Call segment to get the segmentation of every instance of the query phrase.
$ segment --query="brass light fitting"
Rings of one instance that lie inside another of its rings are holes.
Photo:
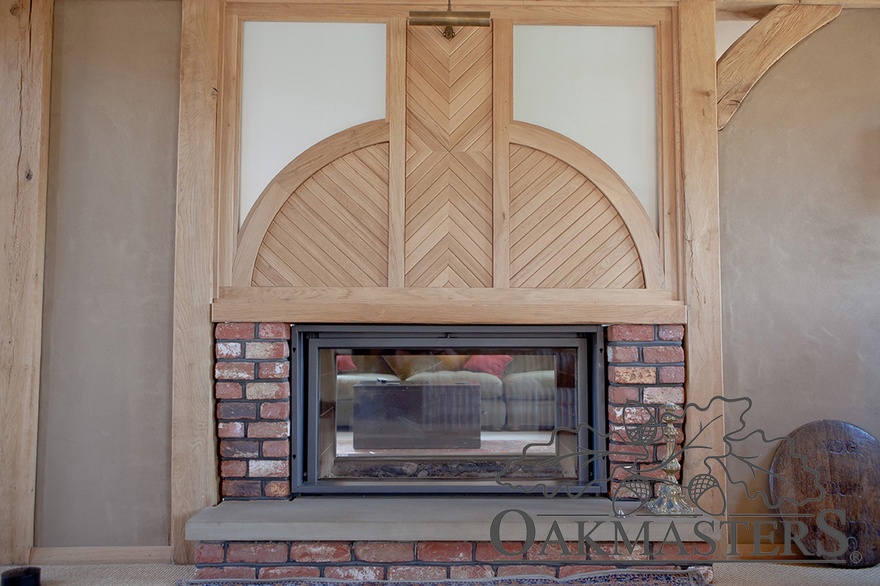
[[[467,26],[486,27],[491,25],[490,11],[453,11],[451,7],[451,0],[448,0],[447,11],[410,11],[409,16],[409,24],[413,26],[432,26],[441,27],[443,36],[448,39],[452,39],[456,34],[454,27],[463,27]]]

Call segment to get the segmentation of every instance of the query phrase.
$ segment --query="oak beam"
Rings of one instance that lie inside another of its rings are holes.
[[[174,562],[192,563],[193,547],[185,541],[185,523],[195,513],[218,502],[219,493],[214,434],[212,328],[210,320],[210,306],[215,284],[215,244],[217,237],[215,213],[216,122],[219,45],[221,26],[220,2],[213,0],[183,0],[182,11],[181,66],[174,285],[172,410],[171,530],[170,539]]]
[[[717,130],[725,127],[749,92],[759,80],[781,57],[811,34],[837,17],[841,12],[841,6],[800,5],[779,5],[750,29],[719,58],[717,64],[717,81],[718,107]]]
[[[38,404],[39,398],[46,207],[49,94],[52,38],[53,0],[34,0],[22,3],[14,0],[0,0],[0,159],[0,289],[0,428],[3,432],[0,451],[3,472],[0,476],[0,564],[27,564],[34,541],[34,525],[37,449]]]
[[[721,418],[701,434],[700,444],[712,447],[711,454],[718,455],[724,451],[724,429],[723,410],[720,402],[710,400],[717,395],[723,395],[722,352],[720,222],[718,172],[718,134],[716,128],[715,48],[715,3],[711,0],[682,0],[679,10],[680,35],[681,123],[684,202],[684,229],[683,248],[687,310],[686,344],[687,350],[686,381],[686,401],[709,408],[707,416]],[[701,459],[684,457],[682,474],[684,486],[696,475],[707,472]],[[695,438],[700,431],[701,417],[688,417],[685,422],[685,436]],[[699,504],[706,510],[720,510],[722,503],[720,495],[708,495]],[[726,494],[726,478],[722,470],[712,469],[713,475]]]
[[[520,324],[597,323],[677,324],[686,322],[686,308],[682,302],[674,300],[670,291],[630,290],[596,290],[507,288],[503,289],[475,288],[365,288],[234,287],[220,289],[220,297],[214,301],[212,315],[214,322],[237,321],[256,321],[350,323]]]

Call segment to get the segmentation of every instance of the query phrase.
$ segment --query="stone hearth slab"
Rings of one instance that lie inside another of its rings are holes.
[[[712,522],[709,516],[662,517],[640,512],[618,519],[611,517],[611,501],[603,498],[590,498],[454,497],[344,497],[308,496],[286,501],[225,501],[216,506],[205,508],[186,523],[186,539],[194,541],[355,541],[373,540],[394,541],[489,541],[492,522],[499,513],[509,509],[523,511],[534,524],[536,541],[556,538],[550,529],[555,520],[565,540],[577,541],[580,523],[595,541],[616,541],[621,528],[631,541],[636,539],[645,522],[650,521],[650,541],[663,542],[672,520],[682,542],[701,541],[693,530],[699,521]],[[522,541],[526,539],[527,522],[521,514],[512,512],[505,515],[499,527],[500,539],[507,541]],[[700,528],[701,532],[718,538],[705,522]]]

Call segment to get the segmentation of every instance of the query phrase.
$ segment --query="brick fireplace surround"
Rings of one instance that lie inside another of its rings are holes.
[[[248,578],[324,577],[337,579],[408,580],[459,579],[534,574],[562,577],[614,567],[614,562],[630,558],[670,560],[683,559],[677,547],[626,554],[596,555],[596,551],[569,555],[556,544],[535,543],[527,552],[514,556],[501,556],[488,541],[316,541],[303,534],[301,541],[200,541],[196,547],[197,578]],[[282,323],[219,323],[215,330],[215,384],[217,435],[219,443],[221,494],[223,500],[284,500],[290,498],[290,325]],[[613,440],[625,438],[613,432],[622,430],[624,405],[628,400],[660,405],[670,402],[683,406],[685,366],[683,325],[611,325],[606,329],[608,422]],[[635,462],[638,448],[612,440],[610,465]],[[650,449],[656,463],[662,461],[666,452],[661,435]],[[625,472],[612,476],[611,494]],[[511,543],[508,552],[522,549],[522,544]],[[546,564],[548,560],[566,560],[567,564]],[[662,478],[661,471],[646,474]],[[571,552],[579,551],[576,543],[569,548]]]

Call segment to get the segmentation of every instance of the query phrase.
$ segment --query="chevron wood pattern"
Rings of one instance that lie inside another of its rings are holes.
[[[388,254],[388,142],[356,150],[337,159],[314,174],[296,189],[281,208],[269,226],[256,258],[252,281],[252,286],[359,287],[387,286]]]
[[[510,210],[510,287],[575,288],[644,288],[645,284],[640,259],[632,238],[623,220],[602,192],[581,173],[557,158],[526,146],[511,145]]]
[[[409,287],[492,287],[492,34],[488,28],[464,28],[453,39],[447,40],[432,27],[409,27],[407,33],[406,83],[406,142],[405,285]]]

